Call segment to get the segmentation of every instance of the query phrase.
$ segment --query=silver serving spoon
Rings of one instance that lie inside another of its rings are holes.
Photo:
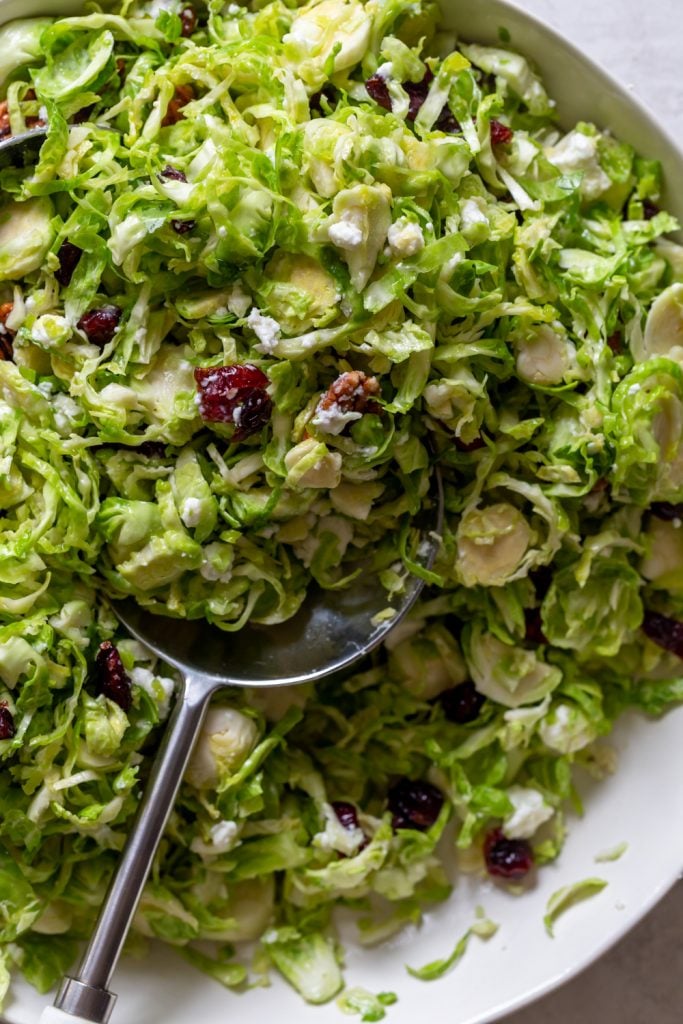
[[[116,998],[108,988],[212,695],[220,688],[234,686],[264,687],[311,682],[349,670],[382,642],[408,612],[425,584],[421,578],[411,574],[390,618],[376,617],[390,606],[386,592],[375,575],[363,574],[344,591],[312,590],[296,616],[276,626],[248,626],[237,633],[226,633],[202,621],[175,620],[146,612],[130,599],[111,605],[125,629],[183,675],[183,681],[132,830],[104,902],[95,929],[77,972],[65,979],[53,1006],[44,1011],[41,1024],[72,1024],[76,1021],[107,1024]],[[422,531],[417,557],[423,568],[430,569],[439,546],[443,514],[443,490],[438,469],[435,473],[436,493],[430,527]]]
[[[312,682],[349,670],[380,644],[410,610],[424,585],[424,579],[411,575],[393,608],[377,576],[362,573],[345,591],[312,589],[298,613],[285,623],[273,626],[250,625],[236,633],[226,633],[202,621],[184,621],[150,614],[129,599],[112,605],[123,627],[182,675],[182,683],[135,820],[89,943],[76,974],[65,979],[53,1006],[44,1011],[40,1024],[107,1024],[117,996],[108,990],[155,855],[212,696],[221,688],[235,686],[278,686]],[[422,530],[416,561],[427,570],[432,565],[440,543],[444,499],[440,473],[437,468],[430,521]],[[27,166],[36,159],[47,130],[41,127],[0,142],[0,165]],[[390,618],[379,614],[392,607]]]

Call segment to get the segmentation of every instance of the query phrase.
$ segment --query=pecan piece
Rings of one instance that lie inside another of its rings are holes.
[[[0,102],[0,138],[5,138],[11,135],[11,130],[8,106],[7,100]]]
[[[377,413],[381,407],[373,400],[380,392],[380,385],[375,377],[369,377],[362,371],[351,370],[343,373],[334,381],[318,404],[318,409],[324,411],[337,407],[341,412]]]
[[[13,302],[7,302],[0,305],[0,361],[11,361],[13,358],[13,353],[12,340],[16,334],[6,326],[6,321],[13,309]]]
[[[184,118],[183,109],[189,102],[195,98],[194,89],[190,84],[176,86],[175,94],[170,101],[165,115],[161,123],[163,127],[174,125],[175,123]]]

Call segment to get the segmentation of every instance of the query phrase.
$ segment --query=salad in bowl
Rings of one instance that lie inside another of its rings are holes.
[[[0,134],[45,136],[34,162],[0,156],[0,508],[1,987],[17,972],[46,992],[69,966],[90,930],[129,828],[173,697],[174,674],[119,628],[108,602],[127,596],[167,618],[205,618],[237,646],[242,626],[287,622],[312,586],[343,589],[361,572],[379,576],[391,601],[415,572],[428,582],[421,602],[359,673],[312,687],[222,693],[211,707],[136,919],[131,947],[160,938],[229,988],[256,984],[274,967],[312,1004],[337,997],[344,985],[334,923],[338,907],[355,913],[361,943],[383,942],[450,896],[454,867],[522,886],[560,854],[579,767],[599,777],[614,767],[599,741],[629,707],[658,716],[683,697],[683,248],[667,237],[679,226],[660,204],[659,164],[588,122],[560,130],[553,101],[531,64],[502,38],[498,48],[461,41],[440,26],[436,5],[402,0],[323,0],[305,5],[126,1],[70,18],[28,18],[0,28]],[[430,571],[417,560],[415,518],[428,503],[432,467],[443,476],[446,512],[439,553]],[[548,917],[599,887],[590,880],[555,900]],[[454,956],[414,972],[433,979],[455,963]],[[482,916],[470,930],[486,937],[495,925]]]

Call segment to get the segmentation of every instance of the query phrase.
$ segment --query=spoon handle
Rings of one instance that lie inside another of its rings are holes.
[[[111,882],[95,928],[78,970],[74,976],[66,977],[55,1001],[55,1007],[74,1018],[104,1024],[108,1021],[116,998],[107,988],[116,966],[189,759],[216,683],[198,674],[185,676],[183,687],[178,696],[139,808],[138,816],[129,835],[117,870]]]

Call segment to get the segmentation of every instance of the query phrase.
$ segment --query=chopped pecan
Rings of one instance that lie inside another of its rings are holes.
[[[380,392],[380,385],[375,377],[368,377],[364,372],[353,370],[341,374],[331,385],[326,393],[321,399],[318,406],[321,411],[336,407],[343,412],[375,413],[379,411],[379,405],[373,400]]]
[[[175,124],[184,117],[182,110],[188,103],[196,97],[192,85],[186,84],[177,86],[174,95],[169,103],[164,119],[162,121],[162,127],[170,126]]]
[[[11,130],[8,106],[7,100],[0,102],[0,138],[5,138],[11,134]]]
[[[13,353],[12,340],[15,336],[15,332],[5,326],[8,317],[12,311],[13,307],[13,303],[7,302],[0,305],[0,361],[11,361],[13,358]]]

